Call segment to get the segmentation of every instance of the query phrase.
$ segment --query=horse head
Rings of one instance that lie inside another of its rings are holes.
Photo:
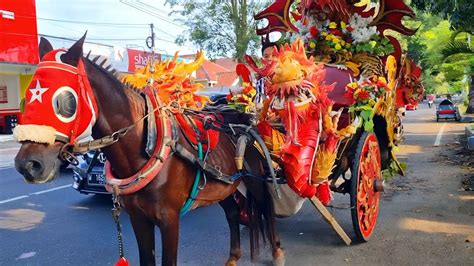
[[[52,46],[46,39],[41,38],[39,48],[41,61],[26,92],[25,104],[25,111],[23,115],[21,124],[15,128],[14,136],[22,145],[15,159],[15,167],[23,176],[28,183],[43,183],[51,181],[58,175],[58,171],[61,164],[61,154],[66,146],[91,135],[92,127],[97,120],[98,110],[95,98],[86,75],[82,55],[82,47],[85,39],[85,35],[71,46],[68,50],[62,49],[53,50]]]

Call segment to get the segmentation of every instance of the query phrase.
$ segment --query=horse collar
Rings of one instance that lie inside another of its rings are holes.
[[[161,138],[156,138],[156,145],[147,163],[135,174],[129,177],[120,179],[115,176],[112,170],[111,164],[107,161],[105,165],[106,183],[106,188],[108,192],[124,195],[136,192],[148,185],[158,174],[162,168],[165,161],[169,156],[171,152],[170,143],[174,141],[174,137],[176,136],[172,121],[167,112],[164,108],[158,108],[162,104],[156,95],[154,89],[148,86],[144,91],[151,101],[153,109],[155,112],[156,130],[157,136],[161,136]],[[116,191],[113,190],[115,186]]]

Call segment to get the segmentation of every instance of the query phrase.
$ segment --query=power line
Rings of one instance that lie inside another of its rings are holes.
[[[51,23],[50,24],[55,26],[58,27],[68,30],[68,31],[72,31],[77,32],[83,34],[84,34],[84,31],[81,31],[67,27],[64,26],[51,21],[47,21],[47,23]]]
[[[121,23],[107,23],[103,22],[83,21],[79,21],[63,20],[59,19],[43,18],[38,17],[37,19],[39,20],[50,21],[67,23],[82,24],[87,24],[99,26],[108,26],[115,27],[119,26],[123,27],[140,28],[147,28],[149,24],[141,24]]]
[[[158,18],[159,19],[174,25],[177,26],[181,27],[184,25],[179,24],[174,21],[167,18],[163,16],[163,15],[159,13],[164,11],[159,9],[158,9],[150,5],[144,3],[138,0],[134,0],[130,1],[126,0],[120,0],[120,2],[131,7],[148,14]]]
[[[102,41],[143,41],[147,38],[140,37],[122,38],[89,38],[88,36],[87,40]],[[81,37],[72,38],[74,37],[62,37],[39,33],[38,36],[42,36],[44,37],[61,39],[68,40],[78,40],[76,39]],[[36,36],[38,35],[30,34],[17,33],[7,32],[0,32],[0,33],[5,34],[21,36]],[[175,42],[173,41],[155,37],[155,39],[161,41],[175,44]]]
[[[62,22],[64,21],[59,20],[47,19],[49,20],[45,20],[45,22],[49,23],[52,25],[54,25],[61,28],[77,32],[81,32],[80,31],[66,27],[52,21]],[[157,31],[170,37],[175,38],[176,38],[176,36],[165,31],[157,28]],[[118,27],[122,27],[124,26],[102,25],[98,25],[96,26],[101,26]],[[142,28],[144,29],[148,27],[143,27],[139,26],[141,27],[131,27],[134,28]]]
[[[87,38],[88,40],[105,41],[143,41],[147,38]],[[163,39],[155,37],[156,40],[162,41],[170,43],[175,43],[174,41]]]
[[[77,41],[77,38],[71,38],[56,36],[45,34],[39,34],[37,35],[41,37],[52,38],[62,40],[73,41],[73,42]],[[84,41],[87,43],[104,46],[113,47],[112,45],[103,44],[101,43],[91,42],[88,40]],[[88,37],[87,39],[89,39]]]
[[[46,18],[40,18],[38,17],[37,19],[52,23],[53,22],[58,22],[76,24],[86,24],[98,26],[113,27],[139,28],[148,28],[150,24],[145,24],[117,23],[93,22],[94,21],[74,21],[58,19]],[[176,39],[176,35],[174,35],[158,28],[157,29],[158,31],[169,36]],[[77,31],[57,24],[53,24],[53,25],[64,28],[70,30]],[[28,16],[24,16],[18,15],[18,17],[33,18],[35,17]],[[176,25],[180,26],[181,25],[175,24]]]
[[[100,26],[105,26],[114,27],[121,26],[119,27],[139,28],[145,28],[149,25],[147,24],[138,24],[118,23],[108,23],[102,22],[82,21],[73,21],[56,19],[42,18],[36,18],[39,20],[51,21],[67,23],[82,24],[86,24]]]

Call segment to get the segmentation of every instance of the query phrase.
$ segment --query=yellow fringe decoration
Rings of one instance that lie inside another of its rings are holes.
[[[337,156],[337,152],[329,152],[326,148],[324,144],[323,144],[318,151],[316,157],[315,163],[313,164],[312,175],[311,180],[313,184],[319,184],[328,180],[328,178],[335,166],[334,165]]]
[[[123,76],[122,82],[133,86],[137,88],[145,88],[152,81],[152,86],[157,89],[160,99],[166,104],[175,101],[182,107],[197,109],[201,109],[205,103],[209,101],[208,97],[195,95],[195,93],[204,87],[198,83],[193,83],[192,73],[199,69],[202,65],[205,59],[203,51],[198,51],[192,63],[178,62],[178,52],[175,53],[173,59],[162,61],[156,61],[151,67],[151,62],[143,68],[137,70],[135,73]]]

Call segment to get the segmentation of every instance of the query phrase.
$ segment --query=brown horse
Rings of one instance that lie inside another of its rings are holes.
[[[75,67],[83,63],[86,76],[96,101],[99,114],[92,128],[92,138],[98,139],[140,121],[114,144],[103,149],[118,180],[134,175],[146,164],[150,157],[145,153],[146,139],[146,123],[139,119],[147,114],[145,100],[139,92],[122,84],[116,77],[99,65],[82,55],[84,36],[59,57],[62,63]],[[160,171],[150,183],[138,191],[127,195],[120,195],[120,203],[129,214],[138,244],[141,265],[155,265],[155,237],[154,230],[157,225],[161,232],[163,265],[176,265],[179,231],[180,210],[188,198],[193,184],[197,169],[193,165],[177,156],[172,152],[164,162]],[[15,167],[29,183],[40,183],[49,182],[57,176],[61,161],[60,154],[65,144],[57,139],[51,144],[38,143],[27,139],[22,142],[21,148],[15,159]],[[240,246],[239,215],[240,209],[233,196],[241,179],[231,185],[214,179],[208,175],[207,182],[192,205],[192,209],[217,203],[223,207],[230,229],[230,256],[225,265],[235,265],[241,255]],[[242,177],[261,214],[258,219],[250,219],[249,228],[261,228],[260,223],[264,222],[273,253],[274,263],[279,264],[284,263],[284,256],[279,239],[275,231],[273,211],[266,184],[260,180],[247,177]],[[216,148],[208,156],[206,162],[219,168],[224,173],[231,175],[237,172],[234,160],[236,148],[230,135],[221,133]],[[261,160],[256,159],[257,153],[247,152],[245,156],[250,171],[255,177],[264,175]],[[44,62],[44,55],[53,50],[51,44],[42,37],[39,45],[40,55]],[[196,153],[180,130],[176,130],[179,135],[178,143],[197,157]],[[171,119],[165,116],[157,119]],[[79,96],[79,101],[84,99]]]

